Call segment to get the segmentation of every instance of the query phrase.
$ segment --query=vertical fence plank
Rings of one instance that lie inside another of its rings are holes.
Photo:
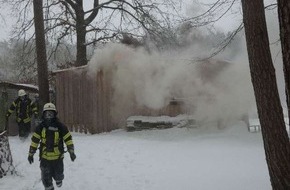
[[[98,133],[111,131],[111,130],[115,129],[121,125],[125,125],[127,117],[131,115],[144,115],[151,116],[164,115],[175,116],[181,113],[182,105],[170,105],[158,110],[154,110],[144,107],[138,107],[136,102],[133,100],[132,105],[128,106],[128,110],[124,110],[122,118],[117,117],[117,121],[111,114],[111,110],[113,93],[114,91],[111,84],[112,82],[112,76],[110,71],[106,72],[100,71],[93,77],[87,75],[87,70],[84,68],[77,68],[77,71],[72,69],[58,72],[56,74],[56,102],[60,118],[71,130],[75,130],[81,132]]]

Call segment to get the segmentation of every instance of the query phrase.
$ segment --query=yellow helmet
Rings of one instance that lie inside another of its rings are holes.
[[[19,97],[27,95],[26,94],[26,92],[22,89],[21,89],[18,91],[18,95]]]

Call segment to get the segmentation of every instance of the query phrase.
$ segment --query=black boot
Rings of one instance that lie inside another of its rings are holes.
[[[57,187],[61,187],[62,185],[62,181],[56,181],[56,185]]]

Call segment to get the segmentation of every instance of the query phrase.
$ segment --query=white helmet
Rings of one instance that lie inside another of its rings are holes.
[[[56,106],[52,103],[46,103],[43,108],[43,112],[49,110],[51,110],[57,112],[56,110]]]
[[[19,97],[27,95],[26,94],[26,92],[22,89],[21,89],[18,91],[18,95]]]

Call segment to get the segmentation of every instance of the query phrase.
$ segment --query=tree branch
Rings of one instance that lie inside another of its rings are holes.
[[[85,19],[85,25],[87,25],[91,23],[95,18],[97,15],[99,11],[99,9],[95,8],[99,6],[99,0],[94,0],[94,6],[93,10],[89,16]]]

